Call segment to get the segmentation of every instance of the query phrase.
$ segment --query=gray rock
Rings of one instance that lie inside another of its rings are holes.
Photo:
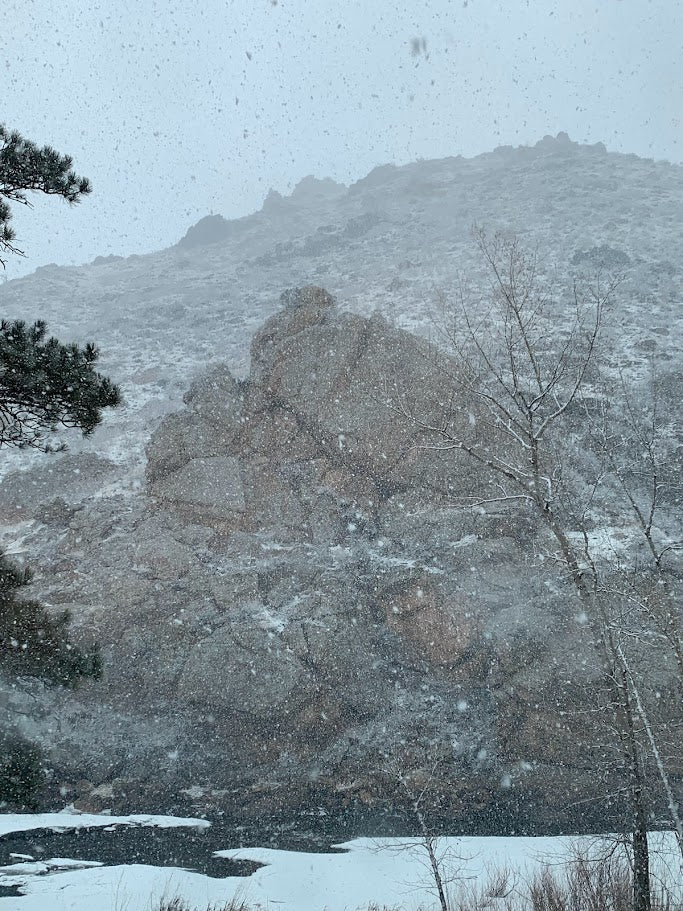
[[[105,712],[131,714],[133,728],[157,722],[198,747],[169,766],[168,775],[211,775],[215,785],[286,777],[295,804],[297,789],[312,777],[331,795],[347,780],[371,797],[375,772],[390,755],[412,762],[440,756],[453,794],[499,780],[511,760],[542,751],[554,787],[570,734],[555,733],[552,749],[539,745],[541,723],[528,706],[541,704],[546,722],[554,710],[543,701],[556,668],[587,677],[597,665],[588,645],[571,626],[571,596],[558,578],[550,589],[546,573],[530,561],[538,528],[505,509],[474,513],[453,506],[463,492],[477,486],[476,475],[440,453],[419,449],[420,431],[394,409],[397,401],[434,421],[443,408],[443,371],[451,368],[421,341],[375,317],[367,319],[341,312],[325,290],[310,286],[283,295],[283,308],[255,335],[249,381],[238,383],[225,367],[213,367],[185,394],[185,410],[166,416],[147,447],[147,487],[132,500],[85,501],[73,515],[53,502],[37,514],[65,529],[58,558],[40,581],[53,603],[68,605],[74,614],[74,635],[96,634],[105,654],[106,680],[70,698],[89,720]],[[77,752],[92,756],[85,738],[90,720],[81,732],[70,727],[57,755],[69,770]],[[147,760],[143,750],[107,770],[140,782]],[[451,420],[471,422],[476,402],[451,407]],[[49,724],[52,703],[44,700],[43,719],[36,728]],[[517,725],[506,718],[513,704]]]
[[[239,460],[232,456],[194,457],[184,466],[156,483],[153,488],[154,495],[170,503],[185,504],[207,508],[212,515],[228,516],[235,512],[243,512],[245,508],[245,497]]]
[[[105,658],[105,680],[72,693],[34,692],[12,707],[47,747],[51,765],[97,784],[98,762],[108,779],[127,781],[143,803],[159,784],[167,801],[200,780],[239,794],[240,806],[267,815],[277,808],[373,801],[382,792],[377,775],[389,756],[430,768],[438,757],[447,806],[462,820],[499,800],[501,774],[509,772],[518,816],[566,820],[567,793],[583,801],[596,792],[595,743],[585,743],[585,713],[559,714],[560,701],[585,709],[597,666],[564,578],[540,561],[546,541],[522,511],[490,508],[480,514],[456,507],[465,494],[481,492],[480,479],[462,459],[419,448],[425,440],[403,413],[477,423],[477,405],[464,395],[445,400],[450,362],[436,360],[432,301],[457,295],[459,274],[479,284],[480,266],[468,232],[473,221],[519,233],[562,273],[617,266],[625,275],[614,314],[606,314],[606,338],[613,369],[640,390],[656,345],[669,470],[676,474],[680,333],[675,317],[681,297],[682,234],[673,216],[683,200],[681,168],[587,149],[560,135],[533,148],[501,149],[491,155],[378,169],[350,190],[306,179],[291,198],[272,194],[262,212],[230,223],[210,218],[173,251],[68,270],[54,268],[3,286],[3,311],[9,317],[36,318],[49,297],[51,328],[61,336],[99,342],[105,371],[124,384],[126,402],[80,448],[98,448],[112,463],[78,451],[28,467],[26,453],[3,459],[0,517],[36,572],[33,594],[72,611],[74,639],[97,636]],[[577,442],[586,437],[580,408],[570,428]],[[378,307],[422,340],[369,313]],[[476,301],[473,316],[489,316]]]

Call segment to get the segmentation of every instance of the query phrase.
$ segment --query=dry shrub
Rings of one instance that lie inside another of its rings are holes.
[[[474,885],[463,887],[457,890],[457,894],[449,896],[449,911],[495,911],[516,911],[517,905],[513,902],[514,886],[514,879],[511,873],[505,869],[501,869],[490,875],[485,885]]]
[[[631,870],[626,860],[615,857],[603,858],[599,861],[593,861],[584,856],[578,855],[561,874],[546,868],[537,875],[528,887],[527,911],[633,911],[633,880]],[[652,897],[652,911],[680,911],[680,906],[674,906],[665,889],[653,884]]]
[[[559,875],[547,868],[537,875],[528,888],[530,911],[589,911],[629,911],[633,904],[632,876],[625,864],[614,859],[604,860],[598,864],[581,857],[571,863],[567,870]]]
[[[449,911],[633,911],[633,882],[631,870],[626,859],[613,856],[592,860],[579,853],[565,865],[546,866],[527,883],[516,883],[508,870],[501,870],[490,877],[486,885],[464,886],[449,898]],[[673,900],[664,887],[652,882],[652,911],[683,911],[683,903]]]
[[[510,875],[506,872],[499,872],[486,887],[470,890],[451,903],[452,911],[633,911],[633,882],[631,870],[626,860],[612,857],[595,861],[578,854],[571,862],[560,868],[546,867],[529,882],[518,887],[510,884]],[[672,901],[664,887],[653,885],[651,911],[683,911],[683,905]]]
[[[211,905],[205,911],[260,911],[257,907],[249,906],[245,900],[235,898],[222,905]],[[155,911],[199,911],[189,905],[185,900],[179,897],[175,897],[170,899],[162,899],[160,903],[155,909]]]

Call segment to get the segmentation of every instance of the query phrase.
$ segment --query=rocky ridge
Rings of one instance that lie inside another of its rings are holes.
[[[123,380],[128,406],[71,454],[6,477],[0,492],[0,515],[13,550],[39,565],[36,586],[53,605],[70,607],[78,636],[96,635],[105,651],[106,680],[75,693],[1,691],[6,712],[23,711],[24,730],[50,746],[50,760],[76,796],[111,803],[126,793],[170,804],[184,796],[205,806],[207,789],[260,811],[322,804],[332,807],[391,798],[391,762],[440,761],[445,807],[456,817],[501,807],[569,824],[567,793],[590,794],[599,784],[577,750],[571,724],[556,726],[556,699],[580,666],[594,667],[562,582],[535,567],[533,525],[501,512],[466,516],[451,504],[458,469],[437,452],[416,456],[414,431],[391,409],[386,386],[414,397],[427,412],[438,401],[440,385],[430,365],[429,345],[395,324],[429,335],[430,289],[452,290],[462,269],[477,278],[468,232],[472,221],[493,221],[542,244],[563,278],[575,272],[619,268],[625,275],[613,337],[614,360],[637,381],[653,347],[670,382],[677,383],[682,238],[668,216],[683,204],[682,170],[580,146],[561,136],[530,149],[498,150],[489,156],[380,168],[348,190],[309,179],[291,198],[269,197],[262,212],[224,227],[215,219],[168,252],[74,269],[45,270],[0,289],[7,315],[45,316],[62,336],[98,338],[115,378]],[[315,283],[280,300],[282,287]],[[317,287],[322,276],[342,304]],[[192,373],[211,365],[187,390]]]
[[[199,777],[220,791],[240,786],[243,799],[283,808],[312,798],[333,807],[355,799],[375,804],[385,797],[393,762],[422,767],[439,758],[450,812],[484,811],[509,799],[520,800],[562,782],[562,793],[583,787],[576,756],[566,759],[568,731],[543,739],[552,714],[545,694],[549,681],[592,659],[562,585],[549,592],[546,574],[533,565],[534,525],[503,510],[472,515],[452,506],[460,467],[437,451],[418,456],[419,434],[391,408],[386,387],[404,383],[425,415],[439,406],[441,377],[425,344],[382,320],[340,312],[327,292],[310,286],[291,295],[252,341],[250,377],[239,383],[225,367],[215,367],[189,388],[185,410],[165,418],[147,446],[147,491],[132,504],[114,500],[87,503],[71,513],[58,503],[42,517],[59,530],[40,585],[51,603],[72,609],[77,630],[94,633],[104,649],[107,679],[66,700],[77,718],[62,717],[63,737],[49,737],[54,756],[64,762],[143,785],[152,767],[169,792]],[[155,732],[130,749],[121,746],[147,725]],[[98,727],[117,718],[116,738]]]

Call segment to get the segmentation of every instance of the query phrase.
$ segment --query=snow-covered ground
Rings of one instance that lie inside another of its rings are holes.
[[[0,886],[19,886],[21,896],[0,898],[1,911],[154,911],[161,899],[181,898],[193,909],[204,911],[212,905],[218,908],[233,898],[243,899],[255,907],[285,911],[350,911],[367,908],[371,903],[413,911],[437,909],[425,851],[416,839],[363,839],[337,845],[335,853],[308,853],[258,848],[244,848],[218,852],[219,856],[259,862],[264,865],[250,876],[217,879],[179,869],[137,865],[103,866],[60,859],[33,861],[26,855],[15,856],[16,864],[0,869]],[[597,855],[605,840],[591,837],[461,837],[438,839],[437,848],[453,893],[485,887],[497,871],[507,870],[509,885],[520,883],[547,865],[560,872],[577,850]],[[73,816],[42,814],[34,816],[0,816],[0,832],[5,833],[33,828],[124,824],[157,826],[207,826],[206,821],[157,817]],[[658,833],[652,836],[654,874],[674,888],[683,888],[680,863],[672,833]]]

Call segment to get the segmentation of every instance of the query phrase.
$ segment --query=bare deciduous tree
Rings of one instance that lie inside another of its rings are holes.
[[[683,833],[676,799],[646,706],[647,682],[627,652],[629,633],[623,622],[625,614],[654,630],[672,650],[681,672],[680,608],[665,590],[664,557],[678,546],[670,532],[659,524],[667,488],[659,444],[662,427],[654,401],[644,417],[625,394],[621,410],[612,407],[601,380],[600,341],[604,318],[619,283],[617,278],[572,285],[571,301],[555,299],[534,255],[525,254],[518,242],[498,235],[490,239],[480,229],[475,236],[492,281],[486,308],[476,307],[465,290],[441,323],[450,350],[447,357],[434,351],[434,366],[441,376],[440,400],[447,399],[436,420],[417,410],[404,390],[386,389],[392,408],[422,433],[421,449],[440,450],[468,462],[472,470],[468,489],[459,491],[459,505],[486,509],[491,504],[530,509],[546,531],[547,551],[538,556],[558,567],[579,598],[610,696],[614,732],[628,772],[628,791],[633,812],[634,910],[645,911],[650,908],[645,757],[652,758],[660,776],[683,858]],[[650,557],[634,594],[633,550],[640,538]],[[649,576],[649,594],[640,584]],[[618,528],[620,541],[610,532]]]
[[[432,796],[431,792],[437,780],[436,774],[439,763],[434,761],[429,772],[411,770],[395,759],[389,759],[380,774],[399,787],[401,796],[406,802],[418,830],[417,838],[406,843],[401,843],[390,849],[413,854],[416,849],[426,857],[425,862],[434,896],[438,900],[440,911],[452,911],[448,897],[449,887],[452,882],[459,879],[458,872],[464,858],[457,854],[444,842],[440,840],[430,822],[429,813]]]

